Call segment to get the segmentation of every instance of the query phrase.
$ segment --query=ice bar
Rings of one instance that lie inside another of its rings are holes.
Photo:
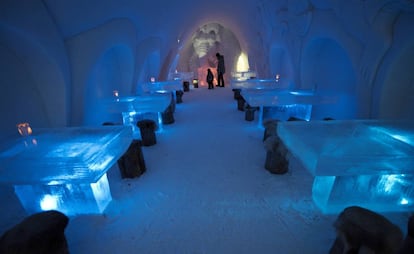
[[[34,129],[32,135],[24,137],[9,138],[1,143],[0,152],[0,184],[13,185],[16,193],[22,205],[29,214],[52,209],[60,211],[67,215],[88,214],[97,214],[102,213],[111,200],[111,195],[106,172],[119,158],[126,151],[132,140],[132,128],[121,126],[103,126],[94,128],[78,127],[51,129]]]
[[[290,152],[301,161],[304,166],[314,177],[312,192],[313,200],[323,213],[338,213],[347,206],[356,205],[379,212],[413,211],[414,204],[414,121],[363,120],[341,121],[281,122],[278,126],[277,132]]]

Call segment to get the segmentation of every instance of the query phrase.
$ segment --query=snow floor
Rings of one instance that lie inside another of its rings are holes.
[[[266,153],[262,141],[263,129],[259,128],[256,121],[250,122],[244,120],[244,112],[238,111],[231,87],[217,88],[212,90],[202,87],[183,94],[183,103],[176,106],[175,123],[164,126],[163,131],[157,133],[157,145],[142,148],[148,172],[136,179],[122,179],[116,164],[107,172],[113,199],[102,215],[86,215],[71,217],[65,232],[71,253],[178,253],[182,254],[223,253],[260,253],[315,254],[328,253],[335,238],[335,232],[332,224],[338,215],[323,215],[313,203],[311,195],[312,177],[295,158],[290,157],[289,173],[275,176],[264,169]],[[22,220],[26,215],[10,187],[0,186],[0,199],[1,205],[0,234]],[[409,213],[393,213],[384,215],[400,227],[405,234]]]

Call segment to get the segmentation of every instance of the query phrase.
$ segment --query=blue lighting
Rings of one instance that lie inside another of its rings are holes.
[[[40,202],[40,206],[43,211],[54,210],[58,209],[58,200],[56,196],[51,196],[53,195],[46,194],[41,200]]]

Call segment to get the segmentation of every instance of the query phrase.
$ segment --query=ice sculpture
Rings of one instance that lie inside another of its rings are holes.
[[[312,192],[313,200],[323,213],[338,213],[346,207],[356,205],[379,212],[413,211],[414,204],[414,121],[359,120],[347,121],[337,121],[286,122],[278,124],[278,134],[290,152],[301,161],[304,166],[314,177]]]
[[[102,213],[111,200],[111,195],[106,172],[127,149],[132,140],[132,133],[131,128],[122,126],[102,126],[104,127],[86,128],[79,127],[52,129],[33,129],[33,135],[4,141],[0,148],[0,183],[13,185],[16,193],[23,206],[29,214],[52,209],[60,211],[67,215],[86,214],[95,214]]]

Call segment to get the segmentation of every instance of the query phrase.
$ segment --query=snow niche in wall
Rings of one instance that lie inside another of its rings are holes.
[[[292,85],[294,83],[293,70],[292,63],[290,58],[287,53],[287,52],[284,48],[276,46],[272,46],[270,50],[270,69],[272,77],[276,77],[276,75],[279,75],[279,77],[285,79],[289,80]]]
[[[0,136],[5,133],[16,132],[16,124],[22,122],[29,122],[32,128],[49,127],[58,127],[66,125],[66,105],[65,82],[61,70],[53,57],[55,56],[53,52],[48,52],[47,46],[42,44],[34,35],[14,27],[7,27],[0,24],[0,82],[1,86],[0,101],[0,115],[2,120],[0,126],[1,131]]]
[[[381,91],[379,106],[379,118],[409,119],[414,120],[414,115],[413,111],[414,105],[414,73],[412,70],[412,66],[414,66],[414,44],[413,46],[401,51],[390,66],[384,79]]]
[[[301,83],[300,88],[305,89],[314,89],[317,93],[332,95],[334,99],[333,103],[314,105],[312,111],[312,119],[321,119],[325,118],[342,119],[351,119],[355,118],[357,109],[355,92],[356,90],[356,76],[350,59],[343,47],[334,40],[327,38],[318,38],[313,40],[304,48],[303,57],[301,63]]]
[[[228,29],[218,23],[208,23],[198,28],[191,37],[185,44],[180,53],[179,51],[180,56],[177,67],[177,70],[183,72],[193,72],[199,80],[201,86],[207,86],[206,81],[207,69],[210,68],[217,78],[216,72],[217,60],[215,56],[217,52],[224,55],[226,71],[224,77],[227,85],[230,73],[236,69],[238,60],[242,52],[240,44],[238,39],[231,30]]]
[[[100,125],[105,122],[109,122],[122,123],[122,118],[120,114],[110,114],[100,102],[106,99],[112,98],[114,89],[118,91],[120,96],[124,96],[131,95],[127,89],[128,85],[132,83],[134,61],[133,58],[133,54],[128,47],[120,45],[113,47],[103,53],[94,66],[90,74],[87,84],[85,102],[84,125]]]

